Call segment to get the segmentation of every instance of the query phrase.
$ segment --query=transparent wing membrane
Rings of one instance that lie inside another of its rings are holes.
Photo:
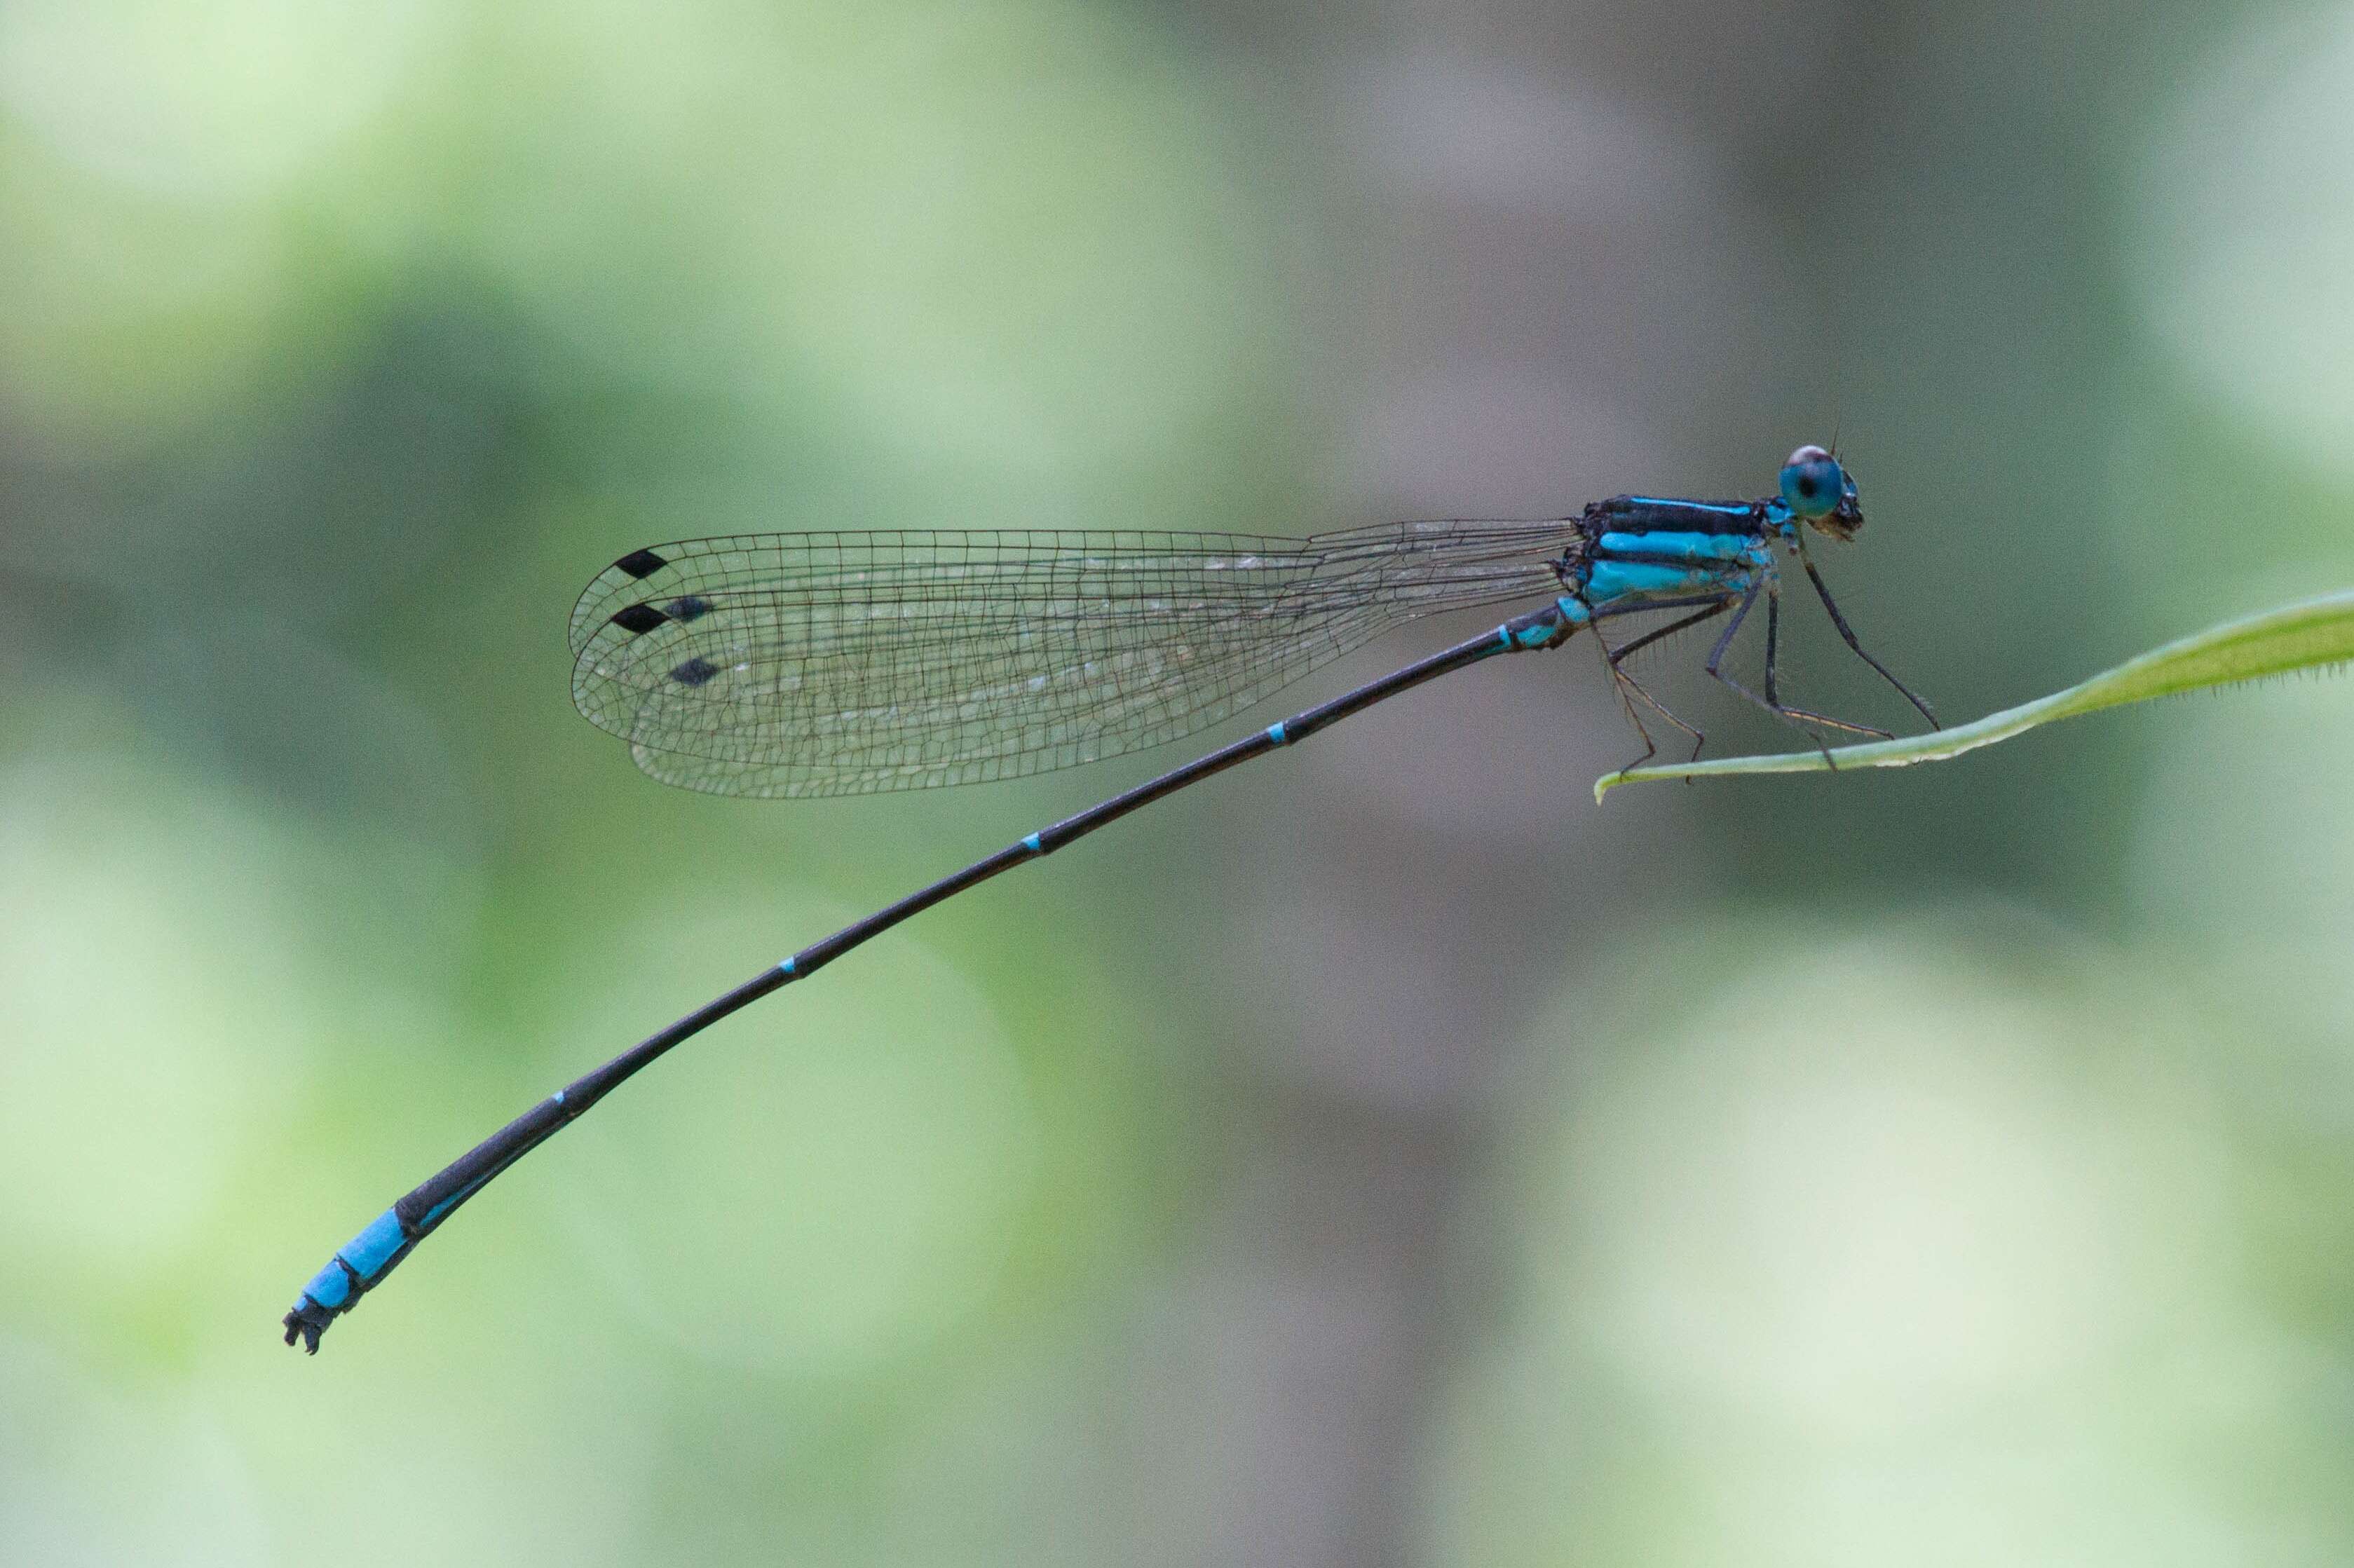
[[[1177,738],[1217,722],[1405,620],[1447,609],[1551,595],[1573,525],[1563,522],[1393,524],[1297,539],[1193,533],[1014,531],[822,533],[724,537],[662,545],[624,556],[590,583],[572,615],[576,705],[594,723],[628,741],[641,768],[663,781],[720,794],[765,797],[849,794],[1011,778],[1110,757]]]

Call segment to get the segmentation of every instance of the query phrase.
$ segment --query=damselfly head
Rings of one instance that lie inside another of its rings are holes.
[[[1794,450],[1782,468],[1779,479],[1780,495],[1792,513],[1820,533],[1843,540],[1851,539],[1863,524],[1855,481],[1835,456],[1821,447],[1809,444]]]

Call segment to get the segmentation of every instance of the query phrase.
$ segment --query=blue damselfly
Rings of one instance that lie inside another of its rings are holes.
[[[322,1333],[490,1180],[670,1048],[903,921],[1018,863],[1044,855],[1156,800],[1445,673],[1500,655],[1552,648],[1593,627],[1604,664],[1651,757],[1645,710],[1702,742],[1623,668],[1628,655],[1676,631],[1729,614],[1704,662],[1707,673],[1776,715],[1808,727],[1887,733],[1784,704],[1778,692],[1778,548],[1799,562],[1843,640],[1934,725],[1931,709],[1861,648],[1807,551],[1805,529],[1849,540],[1863,523],[1854,481],[1829,452],[1808,445],[1783,465],[1776,495],[1741,503],[1619,496],[1553,521],[1408,523],[1293,539],[1155,532],[818,533],[725,537],[658,546],[621,557],[589,584],[571,619],[575,701],[591,721],[628,741],[640,766],[661,780],[724,795],[801,797],[852,794],[1008,778],[1098,759],[1174,739],[1217,722],[1399,623],[1448,609],[1543,599],[1492,630],[1250,735],[1032,834],[793,954],[546,1099],[395,1203],[313,1277],[283,1320],[285,1340],[315,1352]],[[1735,635],[1762,596],[1767,611],[1762,693],[1749,690],[1720,668]],[[1684,611],[1680,617],[1612,647],[1601,624],[1629,615]]]

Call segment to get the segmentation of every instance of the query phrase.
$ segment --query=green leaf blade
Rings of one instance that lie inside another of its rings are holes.
[[[1664,779],[1752,774],[1842,771],[1945,760],[2061,719],[2194,690],[2217,688],[2306,669],[2327,668],[2354,661],[2354,590],[2344,590],[2221,624],[2137,656],[2067,689],[1961,726],[1914,736],[1806,752],[1649,766],[1606,775],[1595,784],[1596,802],[1618,785]]]

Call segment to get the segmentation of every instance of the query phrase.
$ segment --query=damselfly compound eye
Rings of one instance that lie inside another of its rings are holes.
[[[1808,444],[1793,452],[1780,471],[1779,486],[1782,498],[1799,517],[1811,520],[1827,515],[1840,504],[1846,492],[1846,479],[1840,464],[1825,449]]]

